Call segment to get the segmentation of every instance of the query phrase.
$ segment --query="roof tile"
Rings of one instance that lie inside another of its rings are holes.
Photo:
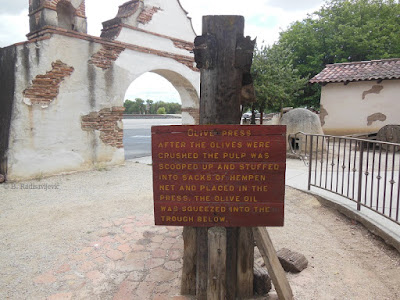
[[[326,68],[309,81],[312,83],[348,82],[355,81],[377,80],[394,79],[400,79],[400,58],[391,59],[357,62],[347,63],[331,64],[326,66]]]

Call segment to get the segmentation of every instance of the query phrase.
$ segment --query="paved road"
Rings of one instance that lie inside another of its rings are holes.
[[[132,159],[151,155],[151,126],[158,125],[182,125],[182,119],[123,119],[124,129],[124,137],[123,139],[125,151],[125,159]]]

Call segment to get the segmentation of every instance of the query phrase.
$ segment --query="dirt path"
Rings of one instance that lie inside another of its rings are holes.
[[[27,184],[58,186],[53,190],[26,189],[20,184],[0,184],[0,299],[170,299],[179,293],[179,283],[182,249],[181,228],[152,227],[152,209],[151,166],[129,162],[124,166],[49,178],[39,181],[23,182],[25,188]],[[288,275],[296,299],[400,299],[400,255],[372,235],[361,226],[352,222],[343,216],[323,206],[313,197],[287,187],[285,227],[268,229],[277,249],[284,247],[304,254],[309,259],[309,267],[301,273]]]

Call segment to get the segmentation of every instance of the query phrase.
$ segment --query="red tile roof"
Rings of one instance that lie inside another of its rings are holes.
[[[320,73],[310,80],[311,83],[322,83],[341,82],[364,81],[376,80],[395,79],[400,79],[400,57],[395,59],[391,59],[357,62],[333,64],[327,65],[325,69],[320,72]]]

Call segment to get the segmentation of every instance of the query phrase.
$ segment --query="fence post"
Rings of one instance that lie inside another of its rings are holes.
[[[364,141],[360,141],[359,146],[360,155],[359,156],[359,167],[358,186],[357,207],[357,209],[359,212],[361,208],[362,192],[362,180],[363,162],[364,146],[365,142]]]
[[[313,135],[310,135],[310,148],[309,163],[308,180],[308,190],[310,190],[311,186],[311,177],[312,167],[313,151]]]

